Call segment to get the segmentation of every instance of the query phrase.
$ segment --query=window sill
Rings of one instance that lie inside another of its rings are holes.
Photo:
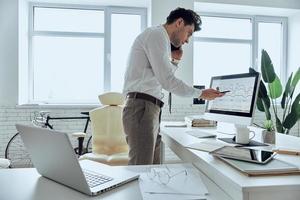
[[[45,109],[43,108],[52,109],[92,109],[101,106],[101,104],[19,104],[21,105],[16,105],[16,108],[21,109]]]

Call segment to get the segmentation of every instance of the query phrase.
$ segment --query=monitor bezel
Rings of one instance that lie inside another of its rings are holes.
[[[220,110],[214,110],[212,109],[208,110],[208,108],[210,101],[207,101],[206,106],[205,113],[217,114],[228,115],[236,116],[241,117],[252,117],[255,108],[256,102],[259,86],[259,80],[260,74],[258,73],[243,73],[239,74],[233,74],[229,75],[215,76],[211,78],[210,87],[211,88],[214,80],[223,80],[227,79],[240,78],[255,77],[254,86],[251,103],[250,112],[247,113],[243,112],[224,111]]]

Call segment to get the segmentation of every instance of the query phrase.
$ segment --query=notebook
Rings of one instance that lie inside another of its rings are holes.
[[[253,176],[272,175],[279,175],[296,174],[300,174],[300,168],[296,166],[287,162],[286,162],[276,159],[271,160],[271,161],[264,165],[252,163],[236,160],[225,158],[219,157],[220,159],[224,161],[228,164],[242,172],[249,176]]]

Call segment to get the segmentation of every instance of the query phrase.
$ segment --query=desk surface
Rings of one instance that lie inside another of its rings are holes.
[[[143,199],[140,186],[139,181],[134,181],[110,191],[94,197],[89,196],[45,178],[38,174],[34,168],[22,169],[4,169],[0,170],[0,199],[3,200],[61,200],[71,199],[73,200],[96,199],[105,199],[139,200]],[[208,200],[232,200],[226,194],[209,179],[204,175],[200,171],[199,173],[200,177],[207,188],[209,193],[207,197]],[[135,172],[140,173],[144,172],[149,169],[149,166],[126,166],[126,168]],[[181,166],[186,168],[186,165]]]
[[[186,146],[194,143],[203,141],[207,139],[201,139],[192,136],[185,133],[186,130],[193,129],[197,129],[200,131],[216,133],[218,137],[233,137],[219,133],[218,133],[215,128],[167,128],[162,125],[161,130],[163,141],[183,160],[187,162],[193,162],[195,166],[227,193],[232,198],[238,200],[263,200],[274,200],[278,199],[293,200],[299,200],[300,194],[300,175],[273,176],[249,177],[245,175],[216,158],[205,152],[186,148]],[[276,134],[276,146],[294,148],[299,149],[300,145],[300,138],[280,134]],[[290,162],[300,167],[300,156],[276,155],[278,159]],[[255,140],[260,141],[261,133],[260,129],[252,128],[255,130],[256,134]],[[275,146],[269,146],[267,147],[260,147],[258,148],[270,149]],[[208,139],[209,140],[216,140],[214,139]]]

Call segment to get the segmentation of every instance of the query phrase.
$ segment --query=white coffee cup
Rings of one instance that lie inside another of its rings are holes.
[[[235,142],[239,144],[249,144],[250,140],[254,138],[255,134],[255,132],[253,131],[250,131],[249,128],[245,127],[236,127],[236,135]],[[250,133],[251,132],[253,133],[253,136],[249,137]]]

